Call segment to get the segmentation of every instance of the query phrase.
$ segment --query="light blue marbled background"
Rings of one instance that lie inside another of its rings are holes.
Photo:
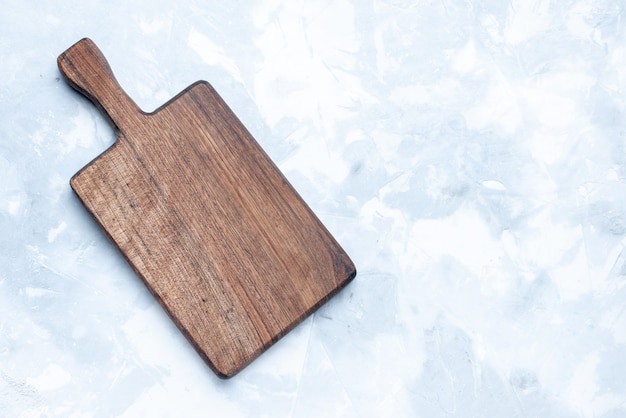
[[[626,411],[626,2],[605,0],[327,1],[110,1],[104,2],[3,0],[0,21],[0,417],[202,416],[329,417],[624,417]],[[106,54],[121,84],[145,111],[153,110],[197,79],[210,80],[353,258],[360,273],[351,285],[234,379],[221,382],[202,362],[73,195],[68,184],[70,176],[113,143],[113,132],[95,108],[60,80],[55,57],[84,35],[92,38]]]

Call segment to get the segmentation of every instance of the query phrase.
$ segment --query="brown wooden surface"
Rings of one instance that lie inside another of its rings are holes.
[[[93,101],[110,119],[118,136],[115,144],[74,176],[70,184],[84,204],[118,247],[161,304],[212,369],[221,377],[229,377],[235,374],[349,282],[357,274],[353,263],[283,176],[237,118],[207,82],[197,82],[152,114],[143,113],[119,86],[100,51],[89,39],[83,39],[58,57],[59,68],[70,84]]]

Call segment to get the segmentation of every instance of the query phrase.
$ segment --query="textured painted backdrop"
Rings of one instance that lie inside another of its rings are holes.
[[[242,1],[63,1],[3,0],[0,21],[0,417],[202,416],[329,417],[624,417],[626,412],[626,2],[602,0]],[[357,263],[359,274],[351,285],[234,379],[221,382],[202,362],[73,195],[68,184],[69,177],[113,143],[113,132],[93,106],[65,85],[56,67],[56,56],[83,36],[91,36],[106,54],[121,84],[145,111],[153,110],[198,78],[213,84]]]

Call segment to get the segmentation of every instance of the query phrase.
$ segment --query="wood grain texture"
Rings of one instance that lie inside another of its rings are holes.
[[[102,54],[91,40],[83,39],[58,57],[59,69],[70,84],[93,101],[111,120],[117,136],[115,144],[70,179],[72,188],[202,357],[220,377],[230,377],[239,371],[348,283],[357,274],[353,263],[213,88],[206,82],[195,83],[152,114],[142,112],[119,86]]]

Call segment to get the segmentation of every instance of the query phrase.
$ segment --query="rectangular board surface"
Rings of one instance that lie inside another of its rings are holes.
[[[357,274],[353,263],[225,103],[208,83],[197,82],[152,114],[143,113],[119,87],[99,50],[89,39],[83,39],[59,57],[59,67],[70,84],[91,99],[113,122],[117,138],[115,144],[74,176],[70,184],[78,196],[206,362],[220,377],[230,377],[239,371],[348,283]]]

